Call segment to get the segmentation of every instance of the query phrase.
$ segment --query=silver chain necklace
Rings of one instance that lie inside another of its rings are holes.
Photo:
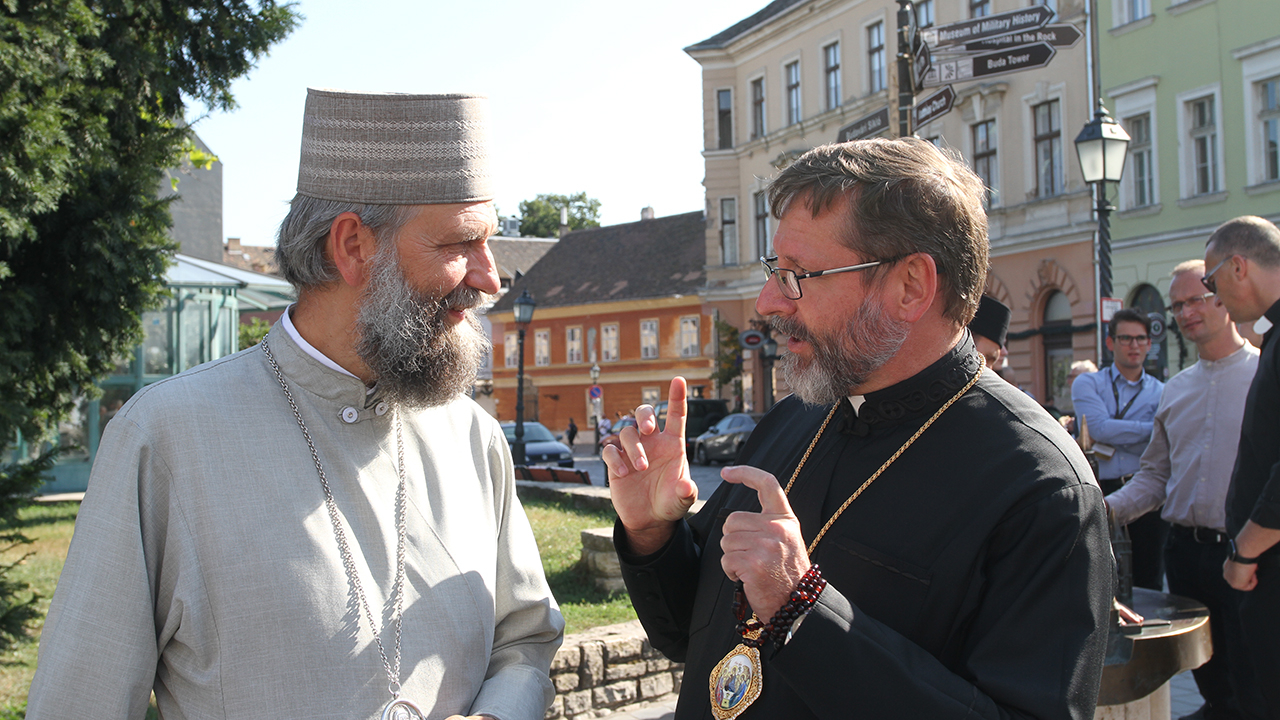
[[[401,634],[404,596],[406,524],[405,514],[407,481],[404,466],[404,453],[400,414],[398,408],[394,410],[397,447],[397,467],[399,483],[396,495],[397,551],[397,567],[392,593],[394,597],[395,647],[394,662],[389,662],[381,639],[385,626],[380,629],[373,615],[360,581],[352,552],[341,524],[341,517],[313,440],[304,422],[294,399],[264,337],[260,344],[265,356],[281,387],[311,453],[325,497],[326,505],[343,562],[344,570],[370,626],[383,665],[389,681],[388,688],[392,698],[383,708],[380,720],[425,720],[425,715],[416,704],[400,697]]]

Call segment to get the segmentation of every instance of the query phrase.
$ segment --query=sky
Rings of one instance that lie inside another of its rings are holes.
[[[234,111],[210,113],[200,105],[189,108],[188,121],[223,164],[223,234],[251,245],[274,245],[274,233],[295,191],[306,87],[413,93],[477,92],[491,97],[498,213],[517,215],[519,202],[541,193],[570,194],[583,191],[601,201],[601,222],[609,225],[639,220],[642,207],[653,206],[657,217],[704,209],[701,68],[682,48],[712,36],[761,9],[769,0],[652,0],[642,3],[578,0],[441,2],[437,0],[301,0],[296,7],[305,17],[300,26],[231,89],[239,105]]]

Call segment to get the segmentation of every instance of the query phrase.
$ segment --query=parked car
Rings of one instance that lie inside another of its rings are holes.
[[[692,457],[695,439],[713,425],[729,414],[728,404],[726,400],[720,399],[690,398],[687,403],[685,442],[687,454]],[[667,401],[657,403],[655,407],[659,429],[664,430],[667,414]]]
[[[693,460],[697,465],[706,465],[713,461],[722,461],[731,462],[735,460],[741,448],[762,415],[758,414],[735,413],[726,416],[694,439]]]
[[[636,427],[637,425],[635,418],[631,416],[627,416],[613,425],[611,432],[603,437],[600,444],[600,451],[603,452],[604,448],[609,445],[620,446],[620,434],[623,429],[627,427]]]
[[[525,444],[525,459],[513,458],[516,465],[555,464],[561,467],[571,468],[575,466],[571,449],[565,445],[543,425],[537,422],[525,421],[523,425],[523,437]],[[515,444],[515,422],[502,424],[503,431],[509,444]]]

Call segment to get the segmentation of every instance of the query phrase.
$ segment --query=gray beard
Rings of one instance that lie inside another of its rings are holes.
[[[893,320],[887,316],[881,303],[868,300],[859,306],[848,323],[842,337],[812,333],[794,318],[777,316],[768,318],[774,337],[791,336],[809,343],[813,351],[812,358],[806,363],[799,355],[788,353],[779,358],[778,364],[786,381],[796,396],[808,406],[832,405],[849,396],[853,389],[866,383],[870,376],[895,356],[905,341],[909,331],[909,324]]]
[[[474,311],[482,299],[482,292],[461,284],[443,298],[414,290],[404,277],[393,242],[389,239],[373,260],[370,281],[365,291],[357,321],[358,343],[356,352],[376,378],[379,396],[409,408],[433,407],[443,405],[471,388],[484,357],[491,346]],[[464,321],[452,326],[448,319],[449,309],[466,308]]]

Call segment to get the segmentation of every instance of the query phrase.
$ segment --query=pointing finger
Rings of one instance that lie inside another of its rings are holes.
[[[728,467],[722,469],[721,476],[725,481],[744,485],[756,491],[758,495],[763,512],[772,514],[791,515],[791,509],[785,493],[773,475],[760,469],[745,465]]]
[[[669,390],[667,409],[667,415],[664,433],[671,435],[675,435],[683,440],[685,436],[687,407],[687,384],[685,378],[678,376],[672,379]]]

